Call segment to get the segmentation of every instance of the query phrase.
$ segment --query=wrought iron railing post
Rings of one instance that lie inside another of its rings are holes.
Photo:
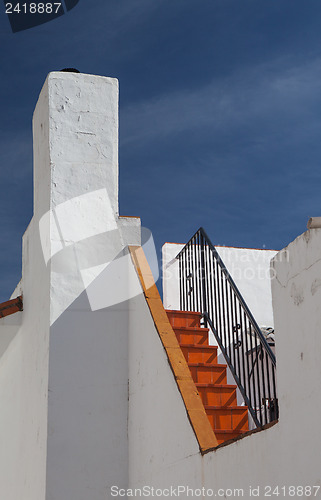
[[[201,311],[204,315],[204,325],[206,328],[207,324],[207,306],[206,287],[206,283],[205,262],[205,240],[203,235],[201,232],[200,236],[201,256],[201,261],[202,291],[202,306],[203,310]]]

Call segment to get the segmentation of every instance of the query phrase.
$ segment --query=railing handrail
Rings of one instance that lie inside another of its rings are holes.
[[[249,324],[250,335],[254,334],[255,342],[255,348],[247,352],[247,354],[251,353],[252,361],[252,370],[249,376],[251,377],[256,364],[261,362],[262,378],[260,382],[258,365],[256,369],[257,371],[257,384],[263,384],[262,392],[264,397],[262,399],[271,401],[276,398],[274,373],[276,365],[276,358],[237,286],[234,281],[217,251],[208,236],[203,227],[200,227],[178,254],[176,258],[180,260],[180,280],[191,279],[195,280],[200,279],[200,283],[196,281],[187,294],[187,284],[181,286],[180,290],[183,295],[183,304],[181,294],[181,306],[185,304],[189,307],[194,307],[196,302],[201,306],[202,312],[206,323],[208,323],[216,338],[224,356],[229,366],[256,425],[262,425],[262,414],[260,409],[261,423],[255,413],[257,406],[256,395],[251,394],[251,386],[250,382],[245,382],[245,376],[244,371],[245,367],[243,358],[243,365],[240,364],[240,357],[237,361],[234,354],[231,359],[231,345],[226,344],[226,340],[230,341],[230,321],[227,315],[227,325],[225,325],[224,312],[224,297],[218,311],[219,318],[215,315],[217,326],[211,317],[209,309],[213,311],[214,304],[216,304],[223,289],[220,290],[219,284],[215,285],[216,270],[213,278],[210,270],[215,264],[210,265],[208,259],[214,259],[210,262],[216,262],[215,269],[220,269],[220,274],[228,284],[224,286],[226,294],[228,289],[237,302],[239,310],[244,314],[245,324]],[[265,369],[268,369],[269,359],[273,367],[271,367],[274,393],[274,398],[271,398],[272,391],[268,371],[266,374],[268,385],[265,385]],[[218,296],[214,299],[212,295],[213,287],[218,286]],[[183,268],[189,261],[188,269],[185,267],[186,275],[189,271],[189,276],[184,277]],[[253,365],[253,350],[262,355],[257,354],[256,360]],[[263,350],[267,357],[264,362],[267,366],[263,368]],[[196,271],[201,262],[198,275],[193,275],[194,271],[194,264]],[[234,332],[236,327],[243,329],[240,325],[233,325],[233,320],[231,325]],[[194,285],[196,286],[194,298],[190,297]],[[258,402],[261,404],[260,400],[261,390],[258,387]],[[210,271],[209,277],[206,276],[205,268]],[[252,396],[254,397],[254,407],[251,406]],[[241,325],[244,323],[241,316],[240,316]],[[248,341],[245,336],[246,347],[248,345]],[[245,335],[249,335],[246,329]],[[242,366],[243,374],[240,372]],[[195,245],[195,250],[193,250],[193,245]],[[206,247],[210,248],[207,252]],[[247,369],[249,365],[247,360]],[[250,343],[252,347],[252,339]],[[265,408],[265,416],[267,415]]]

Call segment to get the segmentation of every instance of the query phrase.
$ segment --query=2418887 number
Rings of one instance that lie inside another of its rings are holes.
[[[17,13],[26,14],[28,13],[33,14],[53,14],[51,13],[57,14],[59,10],[62,6],[62,3],[30,3],[29,5],[25,3],[21,4],[20,3],[14,4],[10,3],[6,3],[6,13],[9,14]]]

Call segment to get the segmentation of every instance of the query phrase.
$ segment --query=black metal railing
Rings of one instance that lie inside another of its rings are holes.
[[[256,426],[259,427],[278,419],[278,404],[276,386],[276,360],[272,349],[274,345],[268,343],[218,253],[203,228],[200,228],[176,257],[179,261],[180,301],[180,308],[184,310],[202,312],[204,319],[205,325],[210,327],[233,375]]]

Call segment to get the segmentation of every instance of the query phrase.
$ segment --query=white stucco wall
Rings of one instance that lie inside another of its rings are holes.
[[[302,490],[289,491],[289,487],[312,486],[312,496],[321,484],[321,436],[319,429],[321,375],[320,371],[319,354],[321,350],[321,338],[319,333],[320,315],[320,301],[319,297],[321,268],[320,260],[321,230],[310,230],[288,246],[289,262],[277,256],[272,266],[277,275],[272,284],[275,327],[280,333],[277,338],[277,379],[279,392],[280,410],[279,422],[271,428],[248,436],[227,446],[202,456],[198,452],[193,434],[188,429],[187,418],[178,401],[172,401],[175,388],[170,368],[159,344],[158,335],[148,315],[147,306],[142,303],[137,306],[149,332],[140,330],[135,309],[131,314],[131,339],[137,339],[130,351],[130,431],[129,435],[130,451],[130,485],[132,489],[145,486],[164,489],[179,486],[213,491],[214,495],[225,498],[239,496],[248,499],[253,498],[250,492],[254,487],[255,497],[264,498],[272,492],[269,488],[279,487],[279,497],[286,498],[302,496]],[[181,492],[181,498],[187,498],[187,493]],[[136,399],[143,411],[139,412]],[[241,493],[233,493],[235,489],[240,489]],[[167,491],[160,497],[166,499]],[[140,460],[135,462],[136,455]]]
[[[270,274],[270,259],[275,256],[277,252],[273,250],[237,248],[235,247],[225,247],[217,246],[216,249],[244,298],[256,320],[260,326],[274,326],[271,293]],[[180,309],[179,298],[179,271],[177,255],[184,246],[183,244],[171,243],[165,243],[162,250],[163,286],[163,296],[165,308],[172,309]]]
[[[0,420],[0,490],[1,498],[16,500],[23,498],[41,500],[45,500],[47,425],[48,379],[49,315],[49,274],[43,261],[38,229],[33,220],[30,224],[23,238],[23,256],[22,267],[24,298],[24,311],[0,320],[1,351],[0,356],[0,399],[1,403]]]
[[[321,387],[321,366],[319,357],[321,350],[321,337],[320,333],[321,313],[321,229],[311,229],[298,237],[286,248],[289,258],[288,262],[280,262],[278,255],[271,261],[276,277],[272,282],[273,303],[276,325],[284,337],[276,344],[277,356],[286,359],[283,363],[279,360],[278,367],[280,402],[282,410],[281,417],[286,421],[293,418],[292,413],[295,412],[296,424],[295,431],[299,442],[305,441],[304,447],[311,450],[311,457],[315,457],[321,472],[320,446],[321,434],[318,430],[321,407],[320,391]],[[289,391],[288,387],[293,387],[293,391]],[[309,467],[313,460],[309,459]],[[304,428],[304,432],[299,429]]]

